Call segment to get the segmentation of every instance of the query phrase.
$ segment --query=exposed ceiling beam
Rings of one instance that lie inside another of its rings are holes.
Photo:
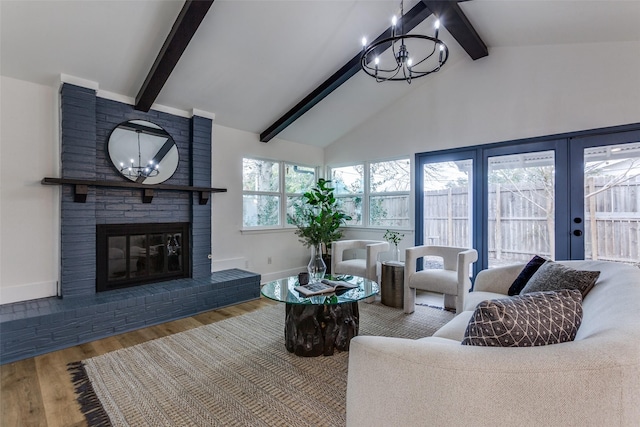
[[[214,0],[187,0],[177,18],[135,100],[135,109],[146,112],[151,108],[162,88],[168,79],[177,63],[211,6]]]
[[[488,49],[461,9],[456,1],[422,0],[426,7],[442,21],[442,24],[458,43],[469,55],[474,60],[488,56]]]
[[[354,75],[360,70],[361,52],[353,58],[286,113],[272,125],[260,134],[260,141],[265,142],[269,141],[336,89]],[[406,32],[410,31],[427,18],[432,13],[423,2],[419,2],[408,12],[403,17],[403,25]],[[391,37],[391,26],[376,39],[372,43]]]
[[[451,1],[421,0],[403,18],[405,32],[408,32],[433,13],[441,19],[444,26],[474,61],[488,55],[488,49],[458,5],[458,1]],[[265,142],[269,141],[336,89],[360,70],[360,53],[346,64],[264,131],[260,135],[260,141]],[[391,36],[391,26],[374,41],[375,42]]]

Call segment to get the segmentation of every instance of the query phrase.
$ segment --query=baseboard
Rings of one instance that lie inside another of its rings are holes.
[[[296,268],[284,270],[276,272],[261,274],[261,283],[264,284],[264,283],[276,280],[287,277],[296,275],[301,272],[306,271],[306,266],[302,266]]]
[[[57,281],[47,281],[45,282],[31,283],[5,287],[0,287],[0,305],[43,298],[51,297],[57,295]]]
[[[224,270],[237,268],[238,269],[248,269],[248,263],[245,257],[238,257],[237,258],[221,259],[217,260],[213,260],[212,265],[212,272],[220,271]]]

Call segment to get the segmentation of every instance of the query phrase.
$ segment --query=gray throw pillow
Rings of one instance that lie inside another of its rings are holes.
[[[582,320],[582,297],[578,290],[565,290],[560,291],[538,292],[507,298],[484,301],[478,304],[468,324],[462,344],[466,345],[504,347],[531,347],[573,341]]]
[[[575,289],[579,290],[584,298],[587,294],[594,286],[600,274],[600,271],[590,271],[576,270],[562,264],[556,263],[551,261],[547,261],[534,273],[520,293],[522,295],[532,292],[548,291],[566,289]]]

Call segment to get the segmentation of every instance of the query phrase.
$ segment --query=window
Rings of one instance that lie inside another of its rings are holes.
[[[284,219],[286,214],[282,201],[285,200],[285,207],[287,212],[292,213],[295,201],[300,199],[303,193],[312,187],[316,180],[315,168],[311,167],[286,163],[278,161],[243,158],[243,227],[280,227],[287,223]]]
[[[296,206],[303,202],[302,197],[303,194],[314,186],[316,182],[315,168],[291,164],[285,164],[285,189],[287,202],[286,207],[287,219],[286,224],[291,225],[292,223],[288,215],[295,215],[296,210]]]
[[[350,166],[331,168],[331,178],[334,189],[334,194],[339,203],[339,207],[348,215],[352,217],[352,221],[347,221],[347,225],[362,225],[362,201],[364,197],[364,165],[360,164]]]
[[[410,163],[409,159],[396,160],[371,163],[369,167],[369,224],[373,226],[390,227],[410,227],[409,209],[410,197]]]
[[[382,161],[331,168],[331,178],[340,207],[353,218],[346,225],[359,225],[390,228],[397,227],[410,227],[410,159],[405,159]],[[363,204],[363,200],[369,202]]]

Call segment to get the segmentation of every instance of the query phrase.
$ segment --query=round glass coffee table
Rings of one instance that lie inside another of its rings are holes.
[[[341,292],[308,297],[300,294],[294,288],[299,285],[298,277],[294,276],[269,282],[263,285],[261,289],[262,295],[272,300],[285,303],[285,345],[288,351],[300,356],[310,357],[323,355],[327,356],[333,354],[335,350],[342,351],[348,351],[351,338],[358,334],[359,324],[358,301],[375,295],[380,291],[377,283],[362,277],[347,275],[325,275],[328,280],[340,280],[358,285],[358,287]]]

